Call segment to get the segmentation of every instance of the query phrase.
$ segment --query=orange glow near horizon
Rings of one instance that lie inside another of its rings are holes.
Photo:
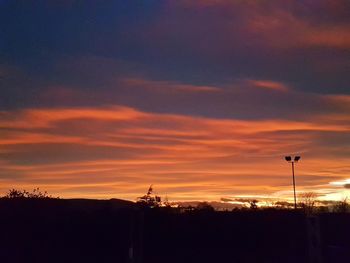
[[[292,194],[290,165],[283,160],[284,155],[297,153],[302,155],[302,159],[296,168],[297,192],[312,191],[318,193],[321,199],[340,199],[348,194],[343,184],[332,182],[348,180],[350,176],[349,158],[341,155],[342,148],[327,149],[322,144],[322,135],[329,133],[348,133],[350,129],[348,122],[341,121],[347,116],[340,117],[340,121],[326,116],[314,116],[313,121],[259,120],[216,119],[181,115],[150,113],[128,107],[114,106],[115,107],[93,108],[29,109],[15,112],[1,112],[0,127],[5,128],[0,139],[1,153],[9,158],[2,158],[0,188],[2,194],[11,187],[29,189],[38,187],[63,198],[121,198],[133,200],[144,193],[149,185],[153,184],[157,193],[163,196],[167,195],[170,200],[203,200],[218,201],[222,198],[233,198],[248,196],[278,200],[291,198]],[[339,150],[339,156],[333,156]]]

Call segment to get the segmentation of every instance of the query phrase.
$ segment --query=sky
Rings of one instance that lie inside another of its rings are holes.
[[[0,0],[0,194],[11,188],[30,190],[37,187],[62,198],[119,198],[134,200],[145,193],[151,183],[158,195],[167,196],[169,200],[190,200],[227,201],[239,198],[251,198],[283,200],[292,198],[291,165],[284,160],[285,155],[301,155],[301,160],[296,165],[297,193],[314,191],[320,199],[340,200],[348,196],[350,187],[350,2],[346,0],[250,0],[180,0],[86,1],[70,0]]]

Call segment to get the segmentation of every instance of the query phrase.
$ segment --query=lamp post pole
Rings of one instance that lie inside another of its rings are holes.
[[[296,193],[295,180],[294,164],[294,161],[292,161],[292,167],[293,183],[294,199],[294,208],[297,209],[296,197]]]
[[[294,208],[297,209],[296,193],[295,178],[295,170],[294,165],[296,161],[297,163],[300,159],[300,156],[296,156],[293,158],[290,156],[286,156],[285,159],[287,162],[291,163],[292,167],[292,171],[293,185],[294,201]]]

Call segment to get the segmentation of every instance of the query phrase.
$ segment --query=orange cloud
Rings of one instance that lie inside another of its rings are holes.
[[[32,109],[19,111],[1,112],[0,125],[2,129],[0,159],[3,168],[0,174],[0,191],[11,187],[30,188],[38,186],[63,197],[89,197],[100,198],[119,197],[135,200],[152,182],[160,192],[176,200],[186,200],[205,199],[218,200],[222,197],[257,194],[262,196],[271,195],[277,198],[290,198],[290,166],[282,159],[285,154],[295,153],[302,154],[303,160],[298,167],[298,190],[313,189],[320,191],[325,195],[334,191],[334,187],[329,187],[328,182],[348,178],[350,174],[350,167],[344,168],[344,164],[349,161],[344,153],[348,150],[341,142],[330,145],[328,134],[343,135],[345,139],[350,130],[349,119],[345,122],[323,116],[309,121],[216,119],[170,114],[149,113],[126,107],[116,106],[100,108]]]
[[[0,127],[7,128],[40,128],[49,127],[52,122],[67,121],[67,120],[82,119],[109,120],[125,120],[134,119],[142,116],[144,114],[127,107],[118,106],[113,109],[108,110],[102,109],[95,109],[91,110],[87,108],[85,109],[73,109],[75,108],[67,109],[50,109],[38,110],[34,109],[16,112],[0,112],[1,121],[0,123]]]

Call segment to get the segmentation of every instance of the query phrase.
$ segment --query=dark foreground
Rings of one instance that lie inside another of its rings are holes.
[[[115,200],[105,201],[83,200],[49,200],[0,200],[0,263],[33,262],[37,263],[64,262],[136,262],[150,263],[193,262],[237,262],[241,263],[260,262],[324,262],[347,262],[350,257],[350,214],[323,214],[310,218],[301,213],[292,211],[278,210],[223,212],[199,211],[182,213],[174,209],[140,209],[130,202]]]

